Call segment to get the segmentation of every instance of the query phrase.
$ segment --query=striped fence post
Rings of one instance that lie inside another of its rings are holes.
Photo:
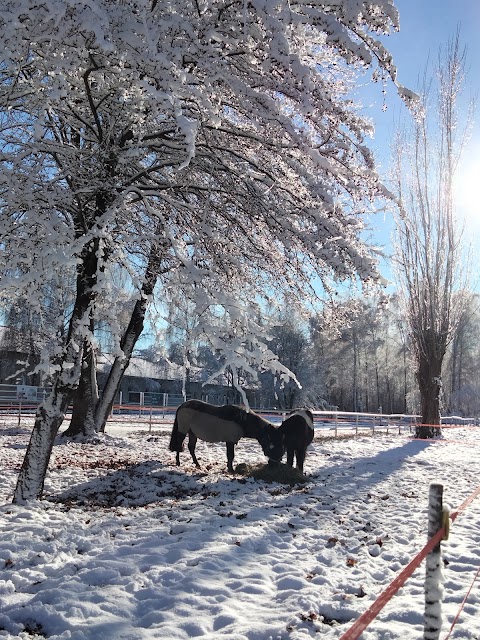
[[[441,609],[443,594],[443,578],[441,552],[441,543],[439,542],[426,557],[425,591],[424,640],[438,640],[441,631],[442,623],[442,613]],[[429,491],[428,524],[428,539],[430,540],[443,527],[443,485],[439,484],[431,484]]]

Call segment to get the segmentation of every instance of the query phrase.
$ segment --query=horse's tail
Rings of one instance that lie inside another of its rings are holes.
[[[177,410],[171,435],[169,446],[169,450],[173,452],[179,452],[183,450],[183,443],[185,436],[179,433],[178,424],[178,410]]]

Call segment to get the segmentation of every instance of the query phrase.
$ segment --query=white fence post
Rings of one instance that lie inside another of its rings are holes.
[[[166,412],[166,410],[165,409],[167,405],[167,395],[164,391],[163,396],[163,408],[162,417],[164,420]]]
[[[442,619],[441,606],[443,594],[443,581],[441,553],[440,541],[427,556],[426,561],[425,590],[424,640],[438,640],[441,631],[442,623]],[[431,484],[429,491],[428,526],[428,539],[430,539],[442,528],[443,522],[443,485],[439,484]]]

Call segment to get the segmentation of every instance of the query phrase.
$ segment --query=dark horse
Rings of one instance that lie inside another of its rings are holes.
[[[287,464],[293,468],[294,456],[296,457],[296,467],[303,472],[303,468],[307,447],[312,441],[314,436],[313,421],[313,415],[311,411],[307,409],[298,409],[290,413],[278,429],[278,431],[283,441],[283,445],[287,453]]]
[[[274,462],[280,461],[284,451],[281,438],[278,433],[278,429],[271,423],[253,412],[248,412],[239,406],[233,405],[216,406],[199,400],[188,400],[177,408],[169,446],[170,450],[177,452],[176,463],[180,465],[180,453],[183,449],[183,443],[187,434],[189,435],[188,446],[194,464],[200,468],[195,452],[196,443],[198,438],[208,442],[226,442],[228,470],[233,473],[234,449],[241,437],[256,438],[260,444],[265,455]]]

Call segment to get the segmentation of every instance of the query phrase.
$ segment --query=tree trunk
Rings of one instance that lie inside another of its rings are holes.
[[[18,478],[14,493],[13,502],[18,504],[34,499],[40,498],[43,491],[45,478],[55,438],[62,423],[66,411],[74,393],[74,389],[70,385],[57,383],[47,400],[37,409],[35,423]]]
[[[90,326],[90,308],[94,298],[93,287],[96,282],[98,259],[97,255],[98,243],[94,241],[83,249],[81,262],[78,268],[76,288],[77,293],[69,326],[66,345],[61,356],[57,361],[58,368],[50,395],[38,408],[32,433],[17,481],[13,499],[13,503],[21,503],[31,499],[39,499],[43,491],[45,477],[55,438],[62,423],[67,409],[79,383],[85,338],[85,332]]]
[[[120,386],[122,378],[129,364],[135,345],[142,332],[149,299],[153,292],[161,271],[161,264],[163,257],[161,249],[157,244],[151,244],[144,280],[140,294],[140,298],[136,301],[129,323],[120,343],[120,348],[124,355],[116,357],[109,373],[106,383],[95,410],[95,428],[97,432],[104,432],[107,419],[111,412],[115,398]]]
[[[109,373],[102,393],[98,396],[98,390],[96,372],[96,360],[93,353],[85,369],[82,369],[82,382],[85,386],[86,395],[82,396],[80,388],[77,395],[71,424],[68,431],[73,428],[73,433],[67,435],[75,435],[76,431],[89,435],[94,432],[104,432],[107,420],[110,414],[124,374],[129,364],[135,346],[143,330],[145,317],[149,298],[152,294],[161,270],[162,253],[158,245],[153,244],[150,248],[144,280],[139,298],[135,304],[127,327],[120,342],[122,355],[115,358]]]
[[[191,397],[191,370],[190,366],[191,358],[191,352],[187,350],[184,359],[184,375],[183,379],[182,392],[185,400]]]
[[[369,410],[369,376],[368,361],[368,357],[366,357],[365,362],[365,410],[368,414]]]
[[[37,410],[34,426],[24,459],[18,477],[13,499],[13,503],[22,503],[28,500],[40,498],[43,491],[45,477],[55,438],[62,423],[67,409],[71,401],[80,376],[80,370],[82,359],[82,349],[78,347],[76,338],[83,332],[77,331],[82,325],[81,318],[76,317],[70,339],[66,347],[60,368],[50,394]]]
[[[464,342],[462,339],[460,343],[459,353],[458,370],[457,383],[457,387],[458,405],[461,409],[464,416],[465,414],[465,407],[463,406],[462,397],[463,376],[464,362]]]
[[[111,368],[104,388],[95,409],[94,415],[95,431],[104,433],[107,420],[111,412],[115,398],[121,383],[122,378],[129,364],[135,345],[143,330],[145,317],[147,306],[147,300],[143,295],[135,304],[128,327],[123,336],[120,345],[123,355],[115,358]]]
[[[449,405],[451,411],[456,400],[456,391],[458,390],[457,371],[457,362],[458,350],[459,336],[460,332],[459,329],[457,333],[454,337],[452,343],[451,368],[450,402]]]
[[[421,400],[422,424],[417,427],[416,432],[416,437],[423,438],[431,438],[440,434],[440,427],[435,425],[440,425],[440,395],[442,386],[441,379],[442,359],[438,357],[426,355],[422,353],[419,358],[418,381]]]
[[[83,436],[88,438],[93,436],[96,432],[95,425],[95,410],[99,399],[96,368],[96,355],[91,345],[86,345],[78,388],[74,394],[72,410],[72,416],[69,427],[62,435],[65,437]]]
[[[358,366],[357,349],[357,336],[354,330],[352,336],[353,358],[353,382],[352,397],[353,411],[356,412],[358,411],[358,399],[357,392],[358,394],[357,383],[357,370]]]

